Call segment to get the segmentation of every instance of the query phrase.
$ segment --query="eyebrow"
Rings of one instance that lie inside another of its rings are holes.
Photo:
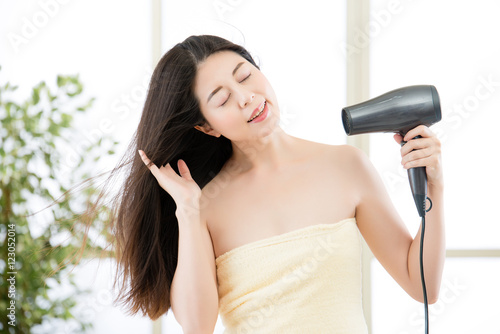
[[[219,86],[213,91],[212,91],[208,97],[207,102],[208,103],[213,96],[223,87]],[[245,62],[241,62],[237,64],[232,73],[233,77],[237,71]]]

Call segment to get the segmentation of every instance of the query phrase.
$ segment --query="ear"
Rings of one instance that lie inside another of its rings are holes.
[[[215,130],[207,123],[206,122],[203,126],[196,125],[194,128],[208,135],[211,135],[215,137],[219,137],[222,135]]]

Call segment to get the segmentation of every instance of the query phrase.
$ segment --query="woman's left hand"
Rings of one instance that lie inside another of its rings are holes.
[[[442,187],[443,183],[443,178],[441,152],[441,143],[434,133],[425,125],[421,125],[409,131],[404,138],[398,134],[394,134],[394,138],[400,145],[403,140],[407,142],[406,144],[401,147],[402,164],[405,169],[416,167],[425,167],[429,186],[437,186]],[[423,138],[411,139],[419,135]]]

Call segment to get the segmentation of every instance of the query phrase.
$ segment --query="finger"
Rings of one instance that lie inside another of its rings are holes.
[[[158,178],[162,172],[168,176],[168,177],[172,178],[179,177],[179,176],[168,163],[164,166],[162,166],[159,168],[150,160],[142,150],[138,150],[141,157],[146,166],[150,169],[154,176]]]
[[[144,164],[149,168],[155,164],[146,156],[146,155],[143,150],[138,150],[140,156]]]
[[[433,140],[429,138],[416,138],[418,139],[413,139],[411,140],[401,147],[400,152],[401,152],[401,156],[404,156],[414,150],[420,150],[425,148],[430,147],[433,145]]]
[[[188,167],[184,160],[180,159],[178,161],[178,169],[181,176],[187,180],[193,180]]]
[[[428,156],[406,162],[403,166],[406,169],[418,167],[435,168],[439,162],[437,158],[436,157],[431,155],[432,156]]]
[[[420,125],[412,129],[405,135],[404,140],[404,141],[408,141],[414,138],[419,135],[423,137],[430,137],[434,136],[434,134],[427,126],[423,125]]]
[[[143,162],[150,170],[155,177],[157,176],[159,170],[157,166],[150,160],[142,150],[138,150],[140,156]]]
[[[410,162],[430,157],[432,156],[432,150],[427,148],[426,149],[422,149],[413,151],[404,156],[401,162],[403,166]]]
[[[403,136],[402,136],[398,133],[396,133],[393,137],[398,144],[402,144],[401,143],[403,140]]]

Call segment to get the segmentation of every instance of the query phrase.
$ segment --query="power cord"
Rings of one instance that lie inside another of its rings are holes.
[[[425,214],[422,218],[421,238],[420,243],[420,268],[422,287],[424,300],[425,322],[425,334],[429,334],[428,313],[428,305],[426,287],[424,275],[423,260],[423,246],[425,230]],[[432,208],[432,202],[431,200],[428,196],[427,198],[429,201],[430,205],[429,209],[428,209],[424,211],[429,212]]]

